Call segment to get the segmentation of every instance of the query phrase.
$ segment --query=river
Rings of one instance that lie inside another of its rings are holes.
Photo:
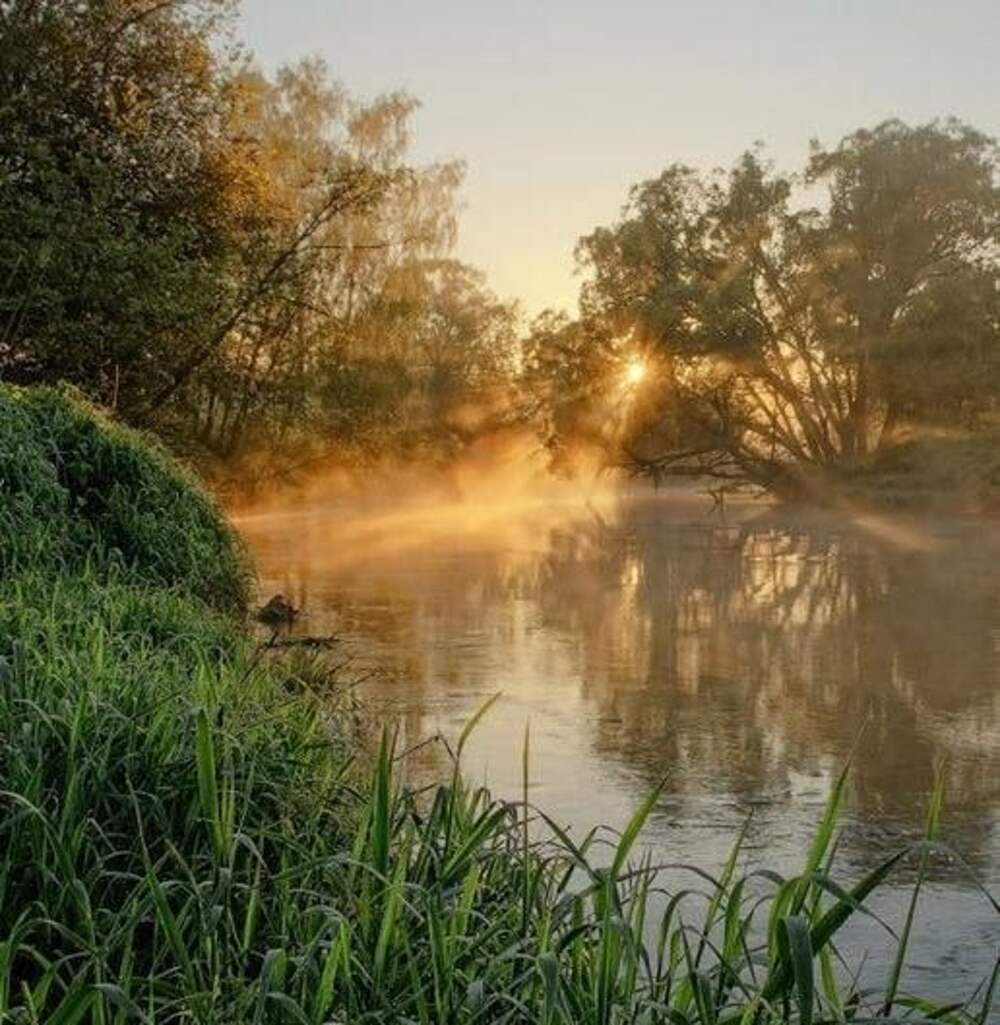
[[[1000,920],[975,885],[973,874],[997,896],[1000,885],[1000,528],[976,520],[902,521],[884,516],[789,512],[753,504],[712,513],[701,497],[632,495],[594,499],[506,500],[501,487],[489,502],[322,500],[246,514],[237,519],[255,554],[264,595],[280,591],[308,612],[298,629],[336,635],[367,700],[399,722],[404,746],[439,732],[454,738],[477,707],[498,690],[503,695],[475,732],[464,761],[467,774],[505,797],[519,795],[524,727],[530,721],[531,800],[579,834],[599,822],[619,828],[649,789],[665,778],[664,794],[644,838],[668,858],[718,869],[749,815],[744,862],[791,874],[801,862],[832,782],[854,750],[850,790],[837,857],[840,874],[850,880],[920,833],[936,763],[947,779],[943,834],[957,856],[938,858],[920,913],[906,983],[939,996],[964,996],[989,972],[1000,946]],[[877,975],[891,947],[879,925],[859,918],[847,936],[848,952]],[[909,869],[872,905],[891,923],[900,921]]]

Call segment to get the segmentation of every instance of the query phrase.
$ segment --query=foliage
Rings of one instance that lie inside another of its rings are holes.
[[[528,738],[523,799],[509,804],[467,785],[460,772],[461,753],[486,704],[457,739],[453,774],[425,793],[400,784],[393,740],[385,735],[375,758],[352,766],[351,703],[333,671],[317,662],[271,662],[234,619],[207,611],[198,598],[200,577],[165,590],[161,564],[139,560],[120,577],[103,572],[109,537],[119,537],[116,519],[84,512],[93,558],[63,563],[22,548],[0,588],[0,1022],[123,1022],[359,1022],[609,1024],[622,1021],[683,1023],[861,1021],[879,1011],[882,1021],[986,1022],[997,977],[969,1004],[938,1006],[905,993],[902,967],[938,824],[941,794],[935,793],[897,959],[885,986],[866,994],[836,958],[838,932],[905,859],[901,850],[851,886],[839,886],[830,875],[847,773],[837,781],[800,874],[787,880],[770,871],[741,876],[739,841],[718,876],[692,865],[690,886],[664,893],[659,869],[637,844],[660,793],[650,793],[620,836],[572,837],[528,804]],[[181,512],[164,494],[200,500],[160,455],[54,394],[7,391],[4,396],[5,445],[20,439],[3,477],[20,482],[5,498],[19,529],[61,507],[65,489],[52,450],[72,436],[88,442],[64,447],[72,461],[86,451],[123,472],[123,495],[177,546],[170,519]]]
[[[629,382],[628,367],[641,357],[630,337],[618,335],[600,318],[571,319],[565,314],[546,311],[534,319],[523,347],[523,365],[519,380],[519,413],[524,420],[533,424],[544,440],[550,456],[550,467],[556,472],[571,476],[587,465],[603,470],[627,464],[632,458],[632,442],[640,434],[648,442],[655,431],[669,440],[675,424],[670,401],[651,387],[652,381]]]
[[[221,59],[210,46],[226,14],[224,4],[212,1],[177,4],[100,0],[74,5],[47,1],[5,4],[0,13],[0,321],[3,332],[2,364],[5,377],[25,382],[68,380],[86,389],[92,397],[133,411],[143,407],[218,320],[218,309],[230,304],[233,225],[218,175]]]
[[[421,260],[449,245],[455,231],[451,202],[461,176],[461,166],[453,163],[416,170],[404,164],[416,102],[404,94],[390,94],[364,106],[330,81],[322,63],[308,61],[281,71],[273,83],[254,71],[243,72],[232,85],[238,99],[233,130],[238,137],[253,139],[266,182],[279,198],[280,222],[274,228],[280,253],[298,244],[295,260],[283,269],[247,317],[229,327],[223,344],[194,376],[177,413],[177,434],[184,434],[193,423],[198,446],[232,466],[248,453],[266,450],[302,455],[300,448],[317,435],[327,444],[356,438],[388,416],[399,399],[398,359],[382,345],[385,324],[378,314],[388,280],[401,262]],[[314,222],[326,194],[322,184],[326,167],[345,161],[374,175],[382,185],[371,201]],[[310,226],[309,237],[296,244],[304,223]]]
[[[490,296],[473,272],[444,258],[455,237],[455,194],[464,172],[458,161],[414,168],[407,160],[416,100],[401,92],[362,102],[333,80],[321,61],[305,60],[266,77],[229,39],[233,11],[228,0],[86,0],[78,4],[42,0],[0,5],[0,374],[18,384],[69,382],[128,422],[153,429],[175,450],[231,475],[262,450],[281,460],[301,458],[301,447],[318,437],[328,448],[398,424],[400,403],[423,392],[429,375],[422,358],[428,344],[445,345],[446,326],[434,336],[435,311],[462,305],[464,335],[453,344],[484,353],[500,328],[511,334],[513,312]],[[413,401],[406,429],[434,431],[446,411]]]
[[[63,391],[0,386],[0,568],[6,574],[46,565],[51,570],[77,570],[86,564],[111,580],[136,578],[179,590],[222,610],[239,611],[246,606],[250,570],[242,545],[201,486],[172,462],[156,443],[112,422],[77,396]]]
[[[730,483],[783,493],[802,492],[818,474],[853,470],[896,441],[903,425],[939,423],[969,427],[994,409],[1000,377],[1000,310],[997,245],[1000,234],[999,163],[994,142],[955,120],[912,128],[894,120],[847,137],[832,151],[816,145],[801,178],[779,175],[756,153],[747,153],[729,173],[706,177],[679,165],[634,188],[620,220],[581,239],[577,255],[588,277],[582,289],[580,333],[610,340],[647,360],[651,368],[646,398],[661,410],[617,437],[612,460],[651,476],[708,474]],[[796,206],[796,185],[828,189],[828,202],[821,208]]]
[[[272,86],[220,45],[228,5],[215,0],[163,4],[150,0],[90,0],[77,6],[50,2],[8,5],[3,12],[1,67],[0,220],[4,242],[0,252],[0,315],[6,314],[2,368],[9,379],[30,383],[68,380],[135,422],[158,422],[186,397],[198,372],[262,322],[273,322],[301,298],[302,280],[313,272],[318,238],[332,222],[356,216],[381,200],[400,173],[396,166],[379,166],[363,152],[364,140],[328,135],[309,104],[338,104],[352,129],[376,119],[373,110],[351,105],[324,85],[319,67],[283,72]],[[303,139],[288,128],[298,117],[313,119]]]

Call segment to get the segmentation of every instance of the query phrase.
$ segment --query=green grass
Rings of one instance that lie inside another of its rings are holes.
[[[176,465],[154,440],[112,422],[71,390],[50,388],[22,389],[0,385],[0,572],[7,576],[20,568],[75,572],[85,566],[103,575],[134,576],[140,583],[178,589],[187,597],[199,599],[219,610],[239,611],[246,607],[250,578],[249,563],[232,529],[194,478]]]
[[[742,875],[738,837],[727,865],[692,868],[690,887],[669,894],[639,840],[659,795],[652,792],[611,847],[597,834],[575,840],[526,801],[504,803],[465,783],[458,763],[439,785],[416,793],[398,777],[399,758],[388,734],[357,760],[346,691],[320,662],[266,661],[220,596],[217,570],[197,566],[189,593],[162,553],[142,548],[160,529],[151,521],[125,557],[112,556],[98,537],[106,508],[92,498],[82,536],[71,523],[51,526],[60,556],[9,540],[0,605],[0,1022],[182,1023],[537,1023],[543,1025],[802,1023],[879,1020],[986,1022],[995,977],[965,1007],[937,1008],[901,991],[902,967],[927,864],[925,844],[909,852],[920,866],[896,966],[876,993],[857,993],[835,947],[842,927],[906,857],[895,851],[850,890],[836,886],[831,869],[847,775],[837,784],[799,876]],[[183,477],[150,483],[148,465],[120,493],[114,527],[176,511],[163,498],[191,487]],[[20,480],[35,481],[44,502],[63,502],[63,449],[39,466],[23,459]],[[39,436],[49,436],[33,403],[20,395],[2,414]],[[35,499],[22,484],[12,517]],[[937,834],[939,792],[929,814],[928,836]],[[207,536],[224,548],[229,533],[218,524]],[[220,564],[241,566],[235,547]],[[475,719],[455,746],[458,760]],[[97,434],[120,438],[97,420]]]

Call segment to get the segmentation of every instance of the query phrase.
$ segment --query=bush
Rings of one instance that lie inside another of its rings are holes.
[[[154,440],[116,424],[69,389],[22,389],[0,385],[0,569],[9,574],[19,567],[57,566],[69,570],[89,564],[101,574],[124,575],[152,584],[179,589],[221,611],[243,611],[248,600],[249,564],[240,541],[196,479],[178,467]]]

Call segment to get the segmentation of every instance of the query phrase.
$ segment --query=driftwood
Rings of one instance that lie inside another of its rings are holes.
[[[336,636],[330,635],[325,636],[309,635],[290,637],[280,637],[276,634],[260,646],[264,649],[285,649],[295,647],[329,650],[340,640]]]

